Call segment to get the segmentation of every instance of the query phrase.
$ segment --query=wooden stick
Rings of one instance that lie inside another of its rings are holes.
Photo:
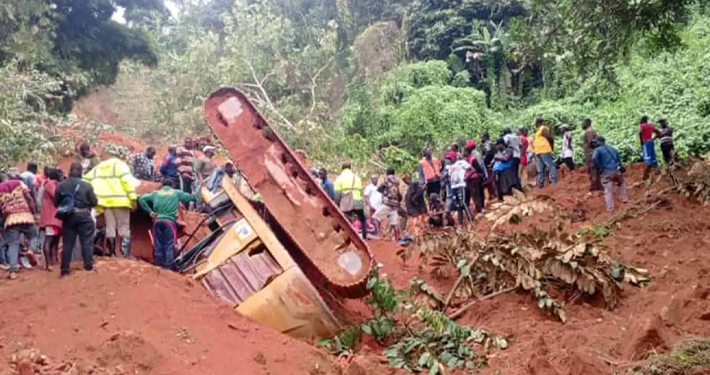
[[[442,311],[446,311],[453,296],[455,291],[457,290],[463,280],[464,280],[465,276],[463,274],[459,276],[459,277],[450,291],[444,303],[444,305]]]
[[[455,312],[448,316],[448,318],[454,320],[461,316],[467,310],[472,306],[478,302],[493,298],[499,295],[511,292],[517,289],[518,287],[516,284],[516,286],[509,288],[484,296],[479,299],[472,301],[465,305]]]

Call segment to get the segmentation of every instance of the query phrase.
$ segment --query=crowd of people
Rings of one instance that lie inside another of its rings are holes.
[[[178,209],[181,204],[187,209],[200,209],[198,186],[203,185],[212,193],[218,190],[224,177],[234,178],[237,170],[231,161],[219,167],[214,160],[215,147],[187,138],[182,146],[171,146],[159,166],[155,166],[156,149],[151,146],[125,160],[115,153],[102,162],[86,142],[78,146],[77,157],[66,175],[59,167],[47,166],[40,175],[36,163],[29,163],[24,173],[13,167],[0,175],[0,267],[8,270],[9,279],[16,279],[19,266],[30,267],[43,254],[47,270],[60,263],[60,276],[68,276],[74,247],[80,248],[84,270],[94,270],[93,259],[97,236],[97,216],[104,216],[103,249],[111,256],[131,257],[131,211],[140,207],[154,219],[153,234],[156,265],[173,269],[177,234],[176,224]],[[471,140],[452,144],[443,151],[443,160],[436,157],[430,148],[424,148],[415,176],[404,174],[400,181],[394,168],[387,168],[384,178],[372,173],[366,185],[346,162],[333,182],[325,169],[313,169],[314,177],[320,179],[322,188],[350,219],[363,238],[389,235],[401,241],[409,241],[427,227],[443,227],[470,222],[485,209],[487,201],[503,198],[527,187],[527,165],[534,162],[537,169],[536,187],[557,183],[559,166],[572,170],[576,167],[571,127],[565,123],[556,128],[562,136],[562,146],[557,161],[553,156],[556,135],[543,119],[537,118],[532,137],[524,126],[515,132],[506,127],[495,141],[487,132],[482,134],[479,141]],[[594,130],[591,119],[585,119],[581,124],[583,135],[581,140],[591,193],[603,191],[607,210],[613,211],[615,206],[614,190],[617,186],[620,202],[628,201],[620,153]],[[673,130],[664,118],[657,129],[645,115],[639,122],[638,133],[644,162],[651,168],[658,166],[654,144],[659,141],[664,161],[669,164],[674,162]],[[141,181],[162,181],[160,190],[138,197],[136,190]]]
[[[563,123],[555,129],[562,138],[561,150],[555,159],[555,135],[544,119],[536,118],[534,134],[530,136],[527,128],[523,127],[514,132],[506,127],[497,139],[493,140],[488,132],[482,134],[479,141],[469,140],[452,144],[443,151],[443,160],[433,156],[432,150],[427,148],[422,151],[422,157],[417,166],[416,177],[404,173],[401,185],[394,168],[388,168],[384,180],[377,174],[371,174],[368,184],[364,185],[349,163],[345,163],[335,181],[331,181],[326,170],[315,168],[311,173],[321,181],[322,188],[339,206],[342,212],[349,217],[364,239],[389,233],[401,241],[407,241],[427,227],[444,227],[469,222],[486,207],[486,202],[512,195],[514,190],[522,191],[528,185],[527,166],[533,162],[537,168],[536,188],[557,182],[559,168],[576,169],[572,126]],[[580,142],[584,156],[584,166],[588,172],[591,194],[603,191],[607,211],[613,211],[615,207],[614,190],[618,188],[619,201],[626,202],[628,198],[623,174],[625,170],[620,160],[619,152],[594,130],[591,118],[581,122],[582,136]],[[656,167],[655,142],[659,139],[664,161],[669,164],[674,162],[673,131],[666,119],[659,119],[659,130],[644,115],[639,123],[638,132],[644,162],[650,167]],[[403,187],[407,193],[400,193]]]
[[[71,164],[67,175],[57,166],[47,166],[40,175],[36,163],[28,163],[26,171],[20,174],[18,168],[11,168],[0,176],[0,267],[7,270],[9,279],[16,279],[19,267],[30,268],[43,256],[46,270],[60,264],[60,276],[68,276],[75,246],[80,249],[85,271],[94,270],[93,256],[97,248],[107,255],[131,258],[131,212],[139,207],[149,213],[154,220],[153,230],[155,263],[172,270],[174,263],[174,250],[177,243],[176,223],[179,205],[183,204],[187,209],[196,209],[199,198],[197,191],[198,184],[205,184],[212,192],[225,176],[234,177],[236,169],[231,161],[218,167],[213,159],[215,147],[209,144],[199,145],[188,137],[181,147],[171,146],[159,167],[153,165],[157,150],[152,146],[123,160],[117,151],[111,151],[108,159],[100,160],[88,143],[82,143],[77,150],[77,160]],[[142,181],[161,181],[162,189],[138,197],[136,189]],[[101,231],[102,243],[97,243],[97,218],[103,216],[104,227]],[[201,152],[196,151],[202,145]]]

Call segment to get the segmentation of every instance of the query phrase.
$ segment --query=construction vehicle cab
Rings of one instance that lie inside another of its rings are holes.
[[[212,295],[234,306],[236,311],[277,330],[298,338],[331,337],[341,329],[340,324],[314,285],[306,276],[288,251],[288,241],[274,233],[282,231],[274,220],[267,224],[265,209],[245,197],[232,179],[224,178],[221,183],[221,189],[213,194],[204,185],[199,193],[210,210],[209,226],[212,232],[200,241],[194,248],[181,255],[176,261],[177,267],[183,272],[193,274]]]

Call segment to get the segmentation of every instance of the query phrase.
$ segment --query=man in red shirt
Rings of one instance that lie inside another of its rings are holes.
[[[642,149],[644,162],[651,167],[657,167],[658,165],[655,150],[654,134],[660,137],[660,132],[656,129],[654,125],[649,122],[648,116],[642,116],[639,127],[639,137]]]

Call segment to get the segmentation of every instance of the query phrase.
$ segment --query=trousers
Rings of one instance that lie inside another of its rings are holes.
[[[156,220],[153,226],[154,252],[154,259],[157,266],[169,269],[174,269],[174,264],[175,246],[177,237],[176,233],[177,231],[175,223],[170,220]]]
[[[614,201],[614,185],[618,185],[619,197],[622,202],[628,202],[628,197],[624,177],[621,172],[605,172],[601,174],[601,178],[602,184],[604,188],[604,193],[606,206],[608,211],[613,211],[615,206]]]
[[[73,251],[78,236],[85,270],[93,270],[93,245],[95,224],[89,211],[77,211],[63,221],[62,227],[63,239],[63,248],[61,262],[61,274],[65,275],[69,274]]]
[[[538,154],[535,156],[537,169],[537,187],[540,188],[544,187],[545,181],[545,172],[549,170],[550,183],[554,185],[557,181],[557,170],[551,153],[544,153],[542,154]]]
[[[470,196],[473,200],[476,208],[476,212],[481,213],[485,205],[485,197],[482,177],[476,177],[467,181],[467,186]]]
[[[346,216],[355,215],[360,222],[362,237],[363,239],[367,239],[367,223],[364,209],[354,209],[344,214],[346,214]]]
[[[6,241],[8,246],[7,254],[10,272],[11,273],[17,272],[21,237],[23,233],[32,245],[32,241],[38,237],[37,227],[33,224],[18,224],[7,227],[5,230]],[[31,250],[36,251],[33,247]]]

